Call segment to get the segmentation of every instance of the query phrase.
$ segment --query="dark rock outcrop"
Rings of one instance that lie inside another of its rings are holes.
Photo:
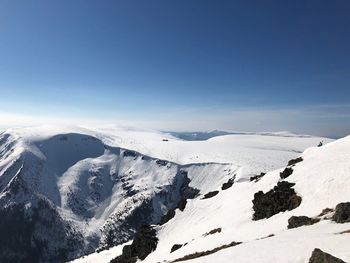
[[[204,251],[198,252],[191,254],[185,256],[177,259],[171,262],[179,262],[184,261],[201,257],[216,253],[217,252],[223,249],[225,249],[231,247],[236,246],[242,243],[240,242],[236,242],[234,241],[228,244],[218,247],[211,250]]]
[[[183,199],[181,199],[177,205],[177,209],[178,207],[180,209],[180,211],[184,211],[185,207],[186,207],[187,201],[184,197]]]
[[[179,175],[183,177],[183,181],[180,188],[179,193],[181,197],[181,198],[177,204],[173,209],[169,209],[167,213],[161,218],[159,224],[162,225],[166,223],[170,220],[175,216],[175,208],[179,208],[180,211],[184,211],[185,208],[187,204],[187,199],[192,199],[196,197],[199,193],[199,190],[195,188],[188,186],[191,181],[188,177],[188,175],[187,171],[181,170],[180,169],[179,174]]]
[[[253,220],[257,220],[270,217],[278,213],[283,211],[292,210],[299,206],[301,202],[301,197],[297,195],[292,187],[296,184],[283,181],[277,184],[274,188],[269,191],[265,193],[260,191],[254,194],[253,205],[254,214],[253,216]]]
[[[258,182],[266,173],[262,173],[264,172],[260,173],[260,175],[257,175],[250,177],[250,181]]]
[[[276,236],[273,234],[269,234],[269,235],[256,239],[258,240],[267,239],[268,238]]]
[[[170,162],[163,160],[157,159],[156,162],[158,166],[165,166]]]
[[[333,214],[332,220],[338,223],[345,223],[350,222],[350,202],[345,202],[347,203],[340,203],[336,206],[334,216]]]
[[[184,170],[180,170],[171,184],[166,186],[154,196],[150,199],[145,199],[141,202],[136,203],[137,207],[130,212],[127,207],[126,211],[128,215],[124,216],[124,210],[111,216],[108,221],[103,227],[102,232],[103,234],[100,247],[106,248],[118,245],[124,243],[133,238],[135,234],[142,225],[164,224],[174,217],[176,208],[179,208],[182,212],[185,208],[187,201],[184,201],[198,196],[199,190],[189,186],[191,181],[188,177],[188,172]],[[129,202],[133,208],[135,199],[137,202],[137,196],[134,200],[134,186],[129,182],[128,178],[124,177],[121,180],[123,189],[126,191],[126,195],[130,194],[132,197]],[[162,216],[164,205],[168,209]],[[162,199],[162,203],[158,201]]]
[[[210,235],[216,234],[217,233],[221,233],[222,228],[221,230],[221,228],[216,228],[214,229],[213,229],[210,231],[202,235],[205,236],[203,237]]]
[[[287,178],[288,177],[293,173],[293,169],[289,167],[285,168],[280,174],[280,178],[283,179]]]
[[[211,191],[213,192],[208,192],[207,195],[206,193],[202,199],[206,199],[211,198],[215,196],[220,192],[218,191]]]
[[[166,214],[163,216],[162,217],[159,224],[162,225],[166,223],[170,220],[175,216],[175,210],[173,209],[169,209],[171,210],[168,210],[167,214]]]
[[[147,199],[142,202],[124,217],[124,211],[112,215],[107,222],[102,228],[103,238],[101,241],[101,247],[107,248],[121,244],[126,242],[133,238],[135,235],[143,225],[148,225],[153,223],[152,217],[154,210],[152,199]],[[133,204],[133,200],[129,200],[130,204]],[[121,221],[120,218],[124,218]]]
[[[140,229],[136,234],[131,245],[127,245],[123,247],[123,254],[115,258],[110,261],[112,263],[132,263],[139,259],[144,260],[150,253],[156,249],[158,243],[158,239],[156,236],[156,231],[153,227],[148,225],[143,225]]]
[[[232,186],[234,182],[234,178],[230,178],[225,184],[224,182],[221,188],[223,190],[225,190],[231,187],[232,187]]]
[[[183,199],[192,199],[196,197],[199,194],[200,190],[189,186],[189,184],[191,181],[188,177],[188,172],[183,170],[180,170],[179,174],[183,176],[183,182],[180,189],[180,195],[181,195]]]
[[[349,234],[350,232],[350,228],[349,230],[345,230],[338,233],[339,234]]]
[[[125,256],[121,255],[122,256],[119,256],[111,260],[110,263],[136,263],[137,261],[137,257],[129,257],[129,258]]]
[[[334,209],[330,208],[326,208],[322,210],[322,212],[318,215],[319,217],[324,216],[333,212],[334,212]]]
[[[169,253],[171,253],[179,249],[184,245],[180,244],[174,244],[171,249],[171,252]]]
[[[306,216],[293,216],[288,219],[288,229],[296,228],[299,227],[307,225],[311,225],[319,222],[321,220],[317,218],[310,218]]]
[[[130,150],[124,150],[123,155],[123,157],[135,157],[133,158],[137,157],[138,153],[137,155],[137,152]]]
[[[309,258],[309,263],[345,263],[344,261],[329,254],[324,252],[321,250],[317,248],[315,248],[310,259]]]
[[[298,158],[290,160],[288,163],[288,166],[290,166],[300,162],[304,160],[303,159],[302,157],[298,157]]]
[[[52,203],[45,198],[34,193],[23,178],[22,168],[5,189],[0,199],[0,262],[12,263],[33,262],[63,262],[76,256],[75,251],[79,250],[83,251],[83,239],[82,235],[69,225],[59,214]],[[20,200],[24,196],[28,197],[27,202],[13,202],[13,200]]]
[[[59,215],[46,200],[40,200],[37,205],[29,208],[18,204],[9,206],[5,208],[0,208],[0,261],[9,263],[30,262],[64,262],[75,249],[82,249],[81,243],[83,239],[81,235],[68,226]],[[56,235],[51,235],[52,232]]]

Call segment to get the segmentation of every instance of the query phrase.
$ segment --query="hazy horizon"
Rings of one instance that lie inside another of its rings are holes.
[[[159,130],[186,131],[228,130],[242,132],[285,131],[339,138],[350,134],[350,33],[350,1],[282,1],[233,1],[200,1],[165,1],[132,2],[128,1],[65,1],[1,1],[0,7],[0,127],[29,126],[60,123],[69,124],[114,124]]]

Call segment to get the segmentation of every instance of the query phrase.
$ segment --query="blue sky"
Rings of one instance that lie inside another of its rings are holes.
[[[216,129],[260,131],[287,130],[331,136],[342,136],[350,133],[350,2],[346,0],[326,1],[193,1],[89,1],[24,1],[0,0],[0,126],[36,124],[49,121],[86,122],[109,122],[151,128],[181,130],[205,130]]]

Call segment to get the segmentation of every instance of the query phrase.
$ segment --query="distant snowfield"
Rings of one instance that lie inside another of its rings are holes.
[[[297,155],[304,151],[307,147],[316,146],[320,141],[329,142],[333,140],[319,137],[308,137],[288,134],[292,137],[286,137],[287,133],[271,133],[268,135],[257,135],[253,134],[249,135],[230,135],[218,136],[205,141],[184,141],[167,134],[159,132],[134,130],[112,129],[100,129],[102,137],[106,140],[105,134],[110,135],[107,139],[109,143],[125,148],[138,151],[146,155],[171,161],[181,164],[213,162],[224,163],[233,163],[238,166],[262,169],[266,171],[278,168],[289,158]],[[163,141],[164,138],[169,141]]]
[[[281,133],[252,134],[248,135],[230,135],[218,136],[205,141],[185,141],[172,136],[166,133],[150,130],[145,130],[126,128],[84,128],[65,126],[40,126],[42,127],[14,129],[9,131],[28,141],[34,142],[46,139],[59,134],[71,133],[86,134],[96,137],[108,145],[134,150],[151,157],[163,159],[180,164],[215,162],[222,163],[232,163],[238,166],[244,166],[261,169],[267,171],[281,167],[284,163],[292,157],[300,154],[308,147],[315,146],[321,141],[327,143],[334,140],[328,138],[289,134],[285,132]]]

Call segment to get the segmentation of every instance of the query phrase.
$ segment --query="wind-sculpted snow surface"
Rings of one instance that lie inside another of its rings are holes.
[[[163,216],[171,209],[176,215],[159,229],[159,248],[148,257],[165,258],[174,243],[188,244],[173,253],[175,258],[199,242],[198,236],[218,227],[223,227],[223,235],[228,211],[238,216],[242,211],[235,207],[237,202],[244,204],[252,200],[244,200],[248,195],[238,195],[241,187],[246,186],[258,190],[260,182],[266,181],[265,176],[257,183],[248,183],[250,176],[284,165],[307,147],[315,145],[325,138],[303,137],[288,137],[253,135],[235,135],[221,136],[202,142],[190,142],[181,140],[164,133],[156,132],[114,128],[90,129],[71,127],[39,127],[8,130],[0,135],[0,212],[3,225],[11,224],[11,218],[16,216],[17,220],[12,224],[23,224],[25,231],[12,225],[8,227],[0,227],[1,241],[5,249],[1,250],[0,260],[12,258],[17,262],[26,262],[30,260],[38,262],[61,262],[101,249],[108,248],[124,243],[132,239],[136,231],[144,224],[158,224]],[[197,196],[192,194],[190,200],[184,193],[184,184],[187,189],[194,189]],[[219,191],[218,195],[202,200],[205,193]],[[223,192],[220,187],[229,181],[233,185]],[[185,226],[191,226],[182,237],[178,240]],[[10,235],[13,239],[10,244],[16,243],[16,247],[6,243]],[[213,214],[217,214],[216,221],[210,219]],[[244,216],[251,207],[247,207],[243,211]],[[207,223],[205,231],[199,227]],[[202,249],[214,249],[207,245]],[[231,197],[233,191],[238,194]],[[294,174],[287,178],[293,178]]]

